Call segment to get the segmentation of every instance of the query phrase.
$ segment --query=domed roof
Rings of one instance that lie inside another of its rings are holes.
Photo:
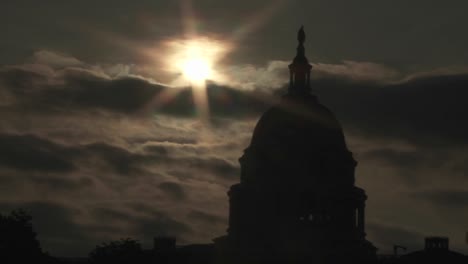
[[[316,187],[354,185],[354,168],[356,163],[347,148],[341,126],[331,111],[318,102],[317,98],[310,93],[310,71],[312,67],[305,56],[305,51],[304,47],[305,35],[302,27],[298,34],[298,43],[297,54],[289,68],[290,72],[290,82],[288,93],[282,97],[280,102],[265,112],[260,119],[254,131],[250,146],[245,150],[245,154],[240,160],[242,166],[241,181],[257,182],[263,186],[269,185],[278,186],[289,184],[299,186],[318,186]],[[290,180],[285,183],[284,179],[286,175]]]
[[[330,110],[318,102],[315,96],[308,94],[297,96],[293,96],[287,93],[282,99],[280,103],[272,107],[264,113],[258,122],[254,131],[251,143],[251,147],[260,148],[270,148],[271,146],[280,144],[295,148],[300,148],[309,151],[321,151],[332,148],[338,150],[346,149],[346,145],[340,124]]]
[[[331,111],[317,101],[316,97],[310,94],[298,96],[287,94],[282,99],[280,103],[272,107],[264,113],[258,122],[254,131],[250,146],[245,150],[245,154],[240,160],[245,170],[242,180],[257,182],[262,185],[294,185],[296,189],[315,187],[354,185],[354,168],[356,163],[346,145],[344,136],[340,125]]]

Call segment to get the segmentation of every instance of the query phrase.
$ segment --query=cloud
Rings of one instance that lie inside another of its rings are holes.
[[[187,216],[190,220],[203,222],[204,224],[215,225],[220,224],[224,224],[225,218],[212,214],[204,212],[205,211],[196,210],[192,210]]]
[[[52,202],[40,201],[42,202],[17,202],[11,203],[1,202],[0,207],[3,211],[8,211],[21,208],[32,216],[32,222],[34,230],[38,233],[38,239],[40,240],[42,248],[57,256],[66,256],[81,251],[88,250],[86,241],[90,239],[82,226],[77,221],[77,217],[81,216],[81,211],[70,204],[63,204]],[[54,252],[48,250],[53,248]]]
[[[405,82],[393,84],[380,84],[352,83],[337,79],[325,79],[313,81],[312,88],[318,94],[321,101],[331,109],[348,129],[374,137],[397,138],[419,144],[434,146],[448,144],[466,144],[468,127],[463,120],[468,116],[468,112],[463,99],[468,90],[464,88],[468,82],[468,74],[458,75],[434,76],[423,78],[412,79]]]
[[[273,60],[268,62],[265,66],[248,65],[230,66],[224,70],[227,78],[224,82],[222,80],[220,83],[243,90],[252,91],[258,90],[270,92],[288,85],[289,83],[289,73],[288,66],[292,61]],[[370,62],[348,61],[344,61],[339,64],[315,63],[310,63],[313,66],[311,79],[332,79],[337,78],[362,83],[388,83],[398,81],[405,76],[393,68],[384,65]],[[436,73],[442,73],[441,70]]]
[[[10,110],[16,110],[47,113],[72,113],[78,111],[85,111],[102,110],[126,114],[148,114],[154,111],[172,115],[194,117],[196,113],[192,92],[189,88],[175,88],[153,83],[151,80],[135,76],[123,76],[112,78],[99,72],[84,68],[67,68],[57,71],[49,69],[50,71],[39,70],[35,67],[22,67],[4,67],[0,72],[0,89],[7,97],[2,104],[8,106]],[[241,116],[257,114],[268,105],[269,95],[260,93],[249,94],[232,88],[218,85],[211,83],[208,87],[208,95],[210,99],[210,107],[212,115],[229,116]]]
[[[239,72],[245,75],[228,84],[209,82],[207,89],[211,117],[209,125],[198,121],[190,89],[170,87],[153,82],[150,78],[132,75],[132,68],[115,65],[115,76],[94,65],[52,66],[37,64],[3,67],[0,71],[0,92],[9,96],[1,98],[0,151],[0,180],[2,188],[0,200],[8,204],[61,202],[60,206],[72,209],[67,220],[83,237],[76,244],[70,239],[61,247],[56,245],[61,238],[52,243],[45,242],[44,247],[54,254],[84,255],[99,242],[131,236],[149,243],[153,235],[175,235],[185,243],[205,243],[226,232],[228,205],[226,193],[230,185],[239,180],[239,165],[237,160],[248,145],[256,122],[262,113],[285,92],[288,75],[286,62],[272,63],[262,67],[250,66]],[[333,111],[342,124],[350,149],[358,160],[357,180],[368,192],[369,237],[382,247],[390,248],[392,243],[400,241],[416,244],[421,234],[444,226],[433,217],[433,207],[420,206],[426,204],[442,207],[444,199],[464,201],[463,194],[449,196],[450,192],[466,181],[466,156],[465,152],[467,127],[463,125],[467,114],[463,95],[468,79],[465,72],[403,76],[383,65],[364,62],[346,62],[339,64],[316,64],[313,71],[312,89],[322,103]],[[458,233],[461,225],[450,225],[449,235]],[[428,193],[436,187],[447,191],[445,195]],[[254,86],[256,74],[261,74],[260,86]],[[45,241],[54,235],[44,232],[40,239]],[[387,209],[397,207],[403,212],[397,215]],[[419,214],[427,217],[425,223],[418,224]],[[447,217],[455,217],[454,210],[447,210]],[[382,225],[374,219],[387,219]],[[454,240],[454,245],[462,245],[460,241]]]
[[[439,169],[445,165],[446,160],[442,155],[451,155],[445,149],[441,149],[436,153],[432,153],[427,149],[423,147],[407,146],[411,149],[406,149],[402,147],[394,146],[393,147],[381,146],[381,147],[368,151],[362,152],[360,158],[368,160],[372,160],[386,166],[393,166],[411,170],[420,167],[425,167],[429,169]],[[452,160],[456,160],[454,157]]]
[[[232,66],[227,68],[223,74],[227,76],[227,85],[249,91],[258,90],[269,90],[279,88],[283,86],[289,82],[289,75],[287,68],[290,62],[284,61],[269,61],[265,67],[260,67],[252,65]]]
[[[339,77],[361,82],[374,82],[381,83],[395,81],[401,78],[401,73],[394,69],[381,64],[369,62],[347,61],[343,61],[342,64],[313,63],[313,78],[334,77]]]
[[[63,53],[49,50],[39,50],[33,53],[31,60],[31,64],[22,65],[22,68],[26,68],[44,73],[53,73],[53,71],[57,71],[71,69],[87,71],[106,78],[116,78],[130,76],[135,76],[138,71],[137,67],[133,64],[115,63],[117,64],[89,64],[74,57]]]
[[[32,171],[69,172],[75,170],[75,165],[64,156],[70,154],[69,150],[65,147],[46,140],[41,139],[32,135],[18,135],[0,134],[0,165],[21,170]]]
[[[142,171],[139,166],[143,162],[149,158],[137,153],[133,153],[123,148],[102,143],[94,143],[82,147],[83,153],[88,159],[98,156],[97,157],[105,160],[118,174],[123,175],[139,175]]]
[[[83,72],[72,70],[67,70],[62,74],[65,84],[61,87],[54,87],[57,89],[49,89],[42,94],[44,104],[50,105],[64,109],[71,107],[77,109],[98,108],[127,113],[135,112],[145,105],[150,99],[165,88],[162,86],[152,84],[144,80],[130,77],[111,80],[92,75],[87,72]]]
[[[367,224],[367,231],[369,238],[379,249],[379,254],[390,253],[390,246],[395,245],[399,245],[407,247],[408,252],[423,249],[424,236],[418,232],[413,230],[398,226],[382,223],[373,222]]]
[[[347,61],[340,65],[318,64],[314,69],[316,77],[312,80],[312,88],[322,102],[333,110],[346,126],[350,124],[352,128],[368,134],[389,137],[402,137],[408,140],[436,144],[445,144],[447,139],[463,140],[468,128],[462,121],[468,114],[463,106],[463,96],[468,79],[466,74],[425,75],[408,78],[402,77],[394,70],[382,65],[372,63]],[[151,113],[155,112],[177,116],[194,117],[196,112],[191,89],[176,89],[153,83],[149,80],[133,76],[124,76],[112,78],[89,69],[70,67],[48,74],[27,68],[9,67],[0,71],[0,82],[4,84],[1,90],[8,95],[3,103],[12,111],[68,112],[102,110],[125,114]],[[213,116],[241,118],[258,116],[270,105],[277,100],[273,95],[284,91],[284,83],[268,84],[263,88],[250,88],[242,91],[249,82],[249,77],[253,80],[275,78],[288,81],[288,76],[281,76],[278,71],[286,67],[285,62],[271,62],[258,77],[255,69],[252,65],[252,76],[239,78],[228,87],[220,84],[210,83],[207,89],[210,104],[209,108]],[[175,94],[167,99],[163,99],[166,93]]]
[[[33,184],[42,188],[46,188],[54,192],[69,192],[78,191],[92,187],[94,182],[91,178],[87,177],[65,177],[61,175],[41,175],[39,176],[30,176],[30,179]]]
[[[209,171],[213,173],[214,175],[218,177],[232,180],[239,175],[240,171],[239,167],[224,159],[209,156],[205,158],[190,158],[185,160],[188,167],[196,170]]]
[[[108,221],[112,219],[116,220],[117,222],[122,220],[127,222],[132,220],[133,216],[127,212],[112,208],[98,207],[92,209],[92,214],[101,221]]]
[[[178,201],[185,200],[186,198],[186,194],[182,186],[179,184],[172,182],[163,182],[158,185],[159,188],[164,191],[167,195],[171,197],[175,200]]]
[[[413,194],[413,197],[424,200],[432,204],[434,204],[442,208],[448,208],[461,209],[465,208],[468,204],[468,190],[453,189],[449,190],[428,190],[419,192]]]
[[[0,143],[1,151],[0,165],[21,170],[32,171],[61,172],[70,172],[77,169],[75,164],[77,160],[83,160],[97,157],[103,160],[110,165],[120,174],[138,173],[137,164],[150,159],[152,157],[130,152],[122,148],[102,143],[96,143],[78,146],[66,146],[53,142],[49,140],[40,138],[34,135],[20,135],[0,134]]]
[[[51,51],[44,50],[40,50],[36,52],[35,52],[33,56],[34,63],[46,65],[50,66],[54,68],[59,68],[79,66],[84,65],[84,63],[77,59],[71,56],[66,55]]]
[[[217,177],[225,177],[222,172],[234,176],[231,171],[237,169],[228,161],[217,157],[210,151],[225,148],[224,144],[213,144],[214,148],[195,142],[178,141],[178,137],[173,133],[171,142],[163,141],[152,141],[150,145],[141,140],[132,150],[131,146],[115,145],[105,142],[82,144],[74,142],[72,137],[66,144],[52,139],[51,134],[43,138],[32,134],[20,135],[2,135],[6,142],[17,145],[24,140],[31,160],[38,159],[45,150],[50,155],[74,166],[72,171],[46,168],[29,173],[21,167],[6,166],[2,160],[4,168],[0,171],[0,180],[4,188],[14,188],[14,193],[3,191],[1,201],[10,201],[11,205],[5,204],[0,205],[0,209],[22,207],[25,199],[31,203],[44,203],[44,194],[54,200],[60,200],[64,208],[74,208],[70,220],[82,237],[62,238],[60,229],[55,237],[41,230],[40,240],[43,244],[43,248],[57,255],[77,256],[86,254],[98,243],[122,237],[131,237],[142,240],[146,248],[156,235],[176,235],[180,243],[189,243],[196,241],[204,241],[219,233],[225,226],[209,227],[210,233],[192,232],[193,226],[186,217],[187,212],[211,201],[221,201],[218,196],[224,197],[223,187],[215,185]],[[188,174],[190,178],[178,179],[166,173],[175,167]],[[212,186],[208,192],[205,186],[208,182]],[[182,149],[192,149],[187,153]],[[32,215],[36,214],[38,210],[33,210]],[[221,204],[213,203],[215,208]],[[128,206],[135,203],[140,206]],[[59,229],[66,228],[58,225]],[[200,195],[205,190],[206,194]],[[59,242],[64,244],[57,246]]]

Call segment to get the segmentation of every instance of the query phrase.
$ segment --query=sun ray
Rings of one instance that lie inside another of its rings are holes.
[[[202,84],[194,84],[194,86],[192,90],[193,94],[194,103],[196,107],[196,111],[199,118],[202,123],[207,124],[209,125],[210,113],[208,98],[206,85],[204,83]]]
[[[259,11],[257,10],[248,18],[246,22],[239,26],[234,32],[231,37],[230,42],[234,43],[238,43],[242,41],[246,36],[255,32],[268,22],[277,12],[283,8],[285,4],[290,2],[286,0],[277,0],[270,3],[263,9]]]
[[[139,109],[138,113],[142,115],[146,115],[160,109],[166,105],[171,103],[183,89],[181,88],[165,87],[163,90],[158,93],[157,93],[146,103]]]
[[[168,87],[157,93],[141,108],[140,113],[147,113],[161,108],[170,103],[182,90],[174,87],[182,87],[191,86],[195,108],[200,120],[208,126],[210,118],[210,112],[206,84],[207,80],[221,83],[227,80],[224,75],[223,66],[217,63],[247,36],[256,32],[274,16],[289,1],[283,0],[276,0],[269,3],[260,11],[256,10],[247,20],[236,28],[231,35],[223,40],[219,38],[211,38],[197,31],[198,23],[192,0],[181,0],[180,4],[183,39],[167,39],[160,45],[148,46],[112,33],[104,31],[100,31],[95,27],[82,25],[82,30],[95,32],[94,36],[98,37],[141,54],[143,58],[164,63],[146,64],[137,68],[143,76],[158,76],[159,81],[169,83]],[[270,101],[269,97],[260,99]],[[167,57],[161,54],[169,54]]]
[[[182,0],[181,3],[181,16],[184,30],[185,38],[189,39],[195,36],[196,36],[196,22],[194,13],[193,9],[192,0]]]
[[[191,86],[193,99],[195,110],[200,121],[205,129],[200,129],[200,133],[205,134],[209,133],[210,121],[210,113],[206,82],[208,81],[219,81],[223,78],[221,74],[217,69],[217,62],[226,54],[230,47],[228,44],[222,41],[206,37],[200,37],[188,39],[174,39],[166,42],[167,49],[169,55],[166,58],[166,64],[168,69],[179,74],[172,84],[175,86]]]

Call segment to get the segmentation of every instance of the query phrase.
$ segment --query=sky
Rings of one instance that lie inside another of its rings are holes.
[[[289,79],[287,66],[295,55],[297,29],[303,24],[306,32],[306,54],[312,65],[312,91],[336,116],[342,125],[348,147],[357,161],[356,182],[367,191],[366,224],[367,238],[379,248],[378,253],[390,253],[394,244],[407,246],[410,251],[422,249],[424,236],[449,236],[451,249],[468,254],[465,234],[468,230],[468,132],[466,98],[468,94],[468,35],[464,33],[468,21],[466,1],[375,0],[347,1],[327,0],[259,1],[169,0],[113,1],[17,1],[4,1],[0,13],[0,213],[23,207],[30,213],[43,249],[56,256],[85,256],[98,243],[126,237],[136,238],[150,249],[153,235],[176,235],[179,244],[206,243],[226,233],[228,212],[227,189],[239,181],[239,158],[249,143],[255,125],[262,113],[284,93]],[[187,54],[195,53],[209,64],[196,64],[198,71],[208,65],[206,86],[201,85],[184,70]]]

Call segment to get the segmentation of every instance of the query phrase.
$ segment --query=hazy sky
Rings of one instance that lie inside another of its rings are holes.
[[[312,0],[306,1],[168,1],[84,1],[16,1],[2,2],[0,12],[0,212],[22,207],[30,212],[42,246],[54,256],[85,256],[97,243],[123,237],[136,238],[149,248],[154,235],[176,235],[180,243],[206,243],[226,232],[228,211],[226,190],[239,180],[239,165],[237,160],[248,145],[255,123],[268,105],[283,93],[288,80],[287,66],[295,54],[297,29],[303,24],[307,35],[306,53],[313,66],[313,90],[321,102],[330,108],[342,123],[349,147],[358,162],[356,174],[357,184],[367,190],[367,235],[383,254],[390,252],[393,244],[406,245],[411,250],[422,249],[424,236],[441,235],[451,238],[451,248],[468,254],[464,240],[468,225],[468,132],[466,99],[468,95],[468,37],[466,33],[468,1],[375,0],[349,1]],[[208,86],[209,117],[201,108],[191,89],[173,87],[188,85],[175,65],[183,48],[194,39],[209,51],[203,55],[214,58],[212,80]]]

